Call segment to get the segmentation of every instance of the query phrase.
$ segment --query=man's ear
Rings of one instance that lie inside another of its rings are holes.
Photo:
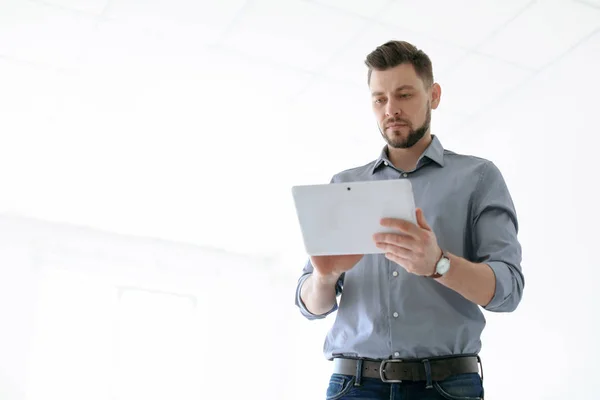
[[[439,105],[441,98],[441,87],[438,83],[434,83],[431,88],[431,107],[432,109],[436,109]]]

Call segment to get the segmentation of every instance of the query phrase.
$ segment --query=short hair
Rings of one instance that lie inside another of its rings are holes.
[[[402,64],[411,64],[415,70],[420,79],[424,82],[426,87],[430,86],[434,83],[433,74],[432,63],[428,55],[410,43],[403,41],[391,40],[379,46],[366,57],[365,63],[368,68],[368,85],[370,81],[372,70],[382,71],[393,68]]]

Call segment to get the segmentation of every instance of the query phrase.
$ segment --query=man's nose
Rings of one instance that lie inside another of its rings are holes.
[[[397,103],[393,101],[389,101],[386,105],[386,107],[385,112],[387,117],[395,117],[400,115],[401,111]]]

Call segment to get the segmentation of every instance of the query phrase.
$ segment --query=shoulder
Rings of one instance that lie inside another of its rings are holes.
[[[464,173],[464,174],[476,177],[480,180],[492,178],[494,179],[501,178],[501,173],[498,167],[494,163],[493,161],[482,157],[457,153],[449,150],[444,150],[444,164],[451,170],[458,170]]]
[[[513,209],[512,201],[508,187],[503,175],[499,168],[492,160],[477,156],[456,154],[457,153],[449,152],[444,158],[446,164],[453,173],[458,170],[464,172],[465,176],[472,184],[472,194],[475,207],[483,207],[490,202],[509,204]]]
[[[339,172],[334,175],[331,182],[334,183],[370,180],[372,176],[373,169],[377,161],[378,160],[374,160],[364,165],[351,168]]]

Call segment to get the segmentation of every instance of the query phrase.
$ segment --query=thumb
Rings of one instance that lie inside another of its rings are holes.
[[[416,212],[417,222],[420,227],[426,230],[430,231],[432,230],[430,226],[428,224],[424,216],[422,209],[418,208],[417,207]]]

